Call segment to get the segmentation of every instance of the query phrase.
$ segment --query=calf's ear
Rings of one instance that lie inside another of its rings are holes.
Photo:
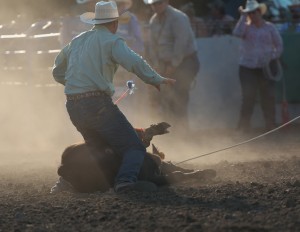
[[[152,145],[152,153],[159,156],[163,161],[165,158],[165,154],[164,153],[159,151],[157,147],[153,144]]]

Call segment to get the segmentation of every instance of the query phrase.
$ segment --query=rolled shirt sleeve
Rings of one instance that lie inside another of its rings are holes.
[[[235,27],[233,31],[233,35],[239,37],[243,38],[245,36],[247,25],[246,26],[247,16],[245,15],[241,15],[241,16]]]

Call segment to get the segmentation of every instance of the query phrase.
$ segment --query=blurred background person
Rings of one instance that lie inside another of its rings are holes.
[[[207,24],[207,28],[209,36],[214,36],[218,35],[231,34],[234,20],[234,18],[226,13],[225,6],[224,2],[220,0],[215,0],[207,5],[210,10],[210,14],[208,18]]]
[[[181,127],[181,133],[188,129],[188,111],[189,97],[191,85],[195,79],[200,66],[197,54],[197,49],[196,40],[187,15],[169,5],[169,0],[144,0],[144,3],[150,5],[154,13],[150,20],[150,61],[157,72],[164,76],[176,79],[176,84],[173,89],[167,88],[158,94],[149,92],[152,102],[152,108],[156,115],[161,113],[163,117],[162,120],[170,121],[174,129]]]
[[[196,38],[201,37],[206,37],[207,35],[206,25],[205,24],[203,19],[199,17],[196,17],[194,3],[193,5],[192,1],[181,6],[180,9],[183,12],[189,17],[190,23]]]
[[[143,55],[144,51],[144,46],[143,41],[140,24],[139,23],[137,18],[136,15],[129,11],[127,11],[121,16],[119,20],[119,24],[117,32],[118,35],[124,39],[129,47],[137,53],[141,55]],[[130,8],[132,5],[132,0],[116,0],[116,2],[120,11],[123,11]]]
[[[137,16],[129,10],[132,6],[132,0],[115,0],[119,9],[121,13],[122,12],[127,11],[120,16],[119,21],[118,29],[116,34],[125,40],[127,45],[135,52],[140,55],[144,57],[144,45],[141,27],[139,22]],[[126,98],[123,99],[120,107],[121,107],[123,111],[134,123],[138,123],[139,116],[131,113],[133,108],[138,108],[143,105],[146,98],[144,92],[147,88],[147,86],[143,85],[142,81],[133,74],[128,72],[124,68],[120,67],[116,74],[117,78],[113,81],[116,87],[116,92],[115,96],[118,98],[122,96],[127,89],[126,85],[127,81],[132,80],[139,90],[136,91],[126,99]]]
[[[240,16],[239,11],[237,10],[239,6],[243,5],[244,3],[245,5],[245,0],[226,0],[224,1],[226,4],[225,9],[227,14],[231,16],[236,20],[238,20]]]
[[[256,101],[257,91],[260,95],[260,101],[265,121],[266,130],[270,130],[276,128],[275,115],[275,81],[266,78],[263,71],[264,66],[269,63],[269,61],[280,57],[283,51],[283,43],[279,32],[273,24],[264,20],[263,17],[267,10],[266,4],[260,4],[254,0],[248,0],[244,9],[241,6],[239,9],[241,16],[237,24],[234,29],[233,34],[241,38],[242,39],[240,53],[239,66],[239,72],[242,95],[242,103],[238,125],[238,129],[244,132],[248,132],[252,129],[250,123]]]
[[[293,5],[293,1],[291,0],[268,0],[264,2],[268,7],[267,17],[271,20],[274,21],[288,22],[292,20],[292,15],[290,11],[289,6]]]
[[[85,31],[89,30],[93,27],[89,25],[84,23],[80,20],[80,14],[81,14],[87,11],[89,12],[93,12],[94,10],[95,4],[98,0],[76,0],[76,2],[70,9],[70,13],[62,18],[60,32],[60,36],[59,41],[61,45],[61,47],[63,47],[69,43],[72,39],[81,33]]]

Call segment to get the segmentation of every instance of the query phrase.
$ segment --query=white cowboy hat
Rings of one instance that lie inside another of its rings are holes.
[[[132,0],[115,0],[117,4],[118,3],[125,3],[126,4],[126,8],[130,9],[129,8],[132,6]]]
[[[144,0],[144,3],[148,5],[153,4],[157,2],[164,1],[162,0]]]
[[[254,11],[259,8],[261,12],[262,15],[266,13],[267,9],[267,8],[266,4],[260,3],[259,3],[255,0],[247,0],[246,5],[247,6],[243,9],[242,10],[243,13],[248,13]]]
[[[91,12],[87,12],[81,15],[80,16],[81,21],[85,23],[92,24],[102,24],[110,22],[117,20],[120,16],[122,14],[126,12],[127,10],[121,11],[123,12],[119,14],[116,2],[112,1],[107,1],[109,2],[103,1],[101,1],[96,3],[95,8],[95,13]]]

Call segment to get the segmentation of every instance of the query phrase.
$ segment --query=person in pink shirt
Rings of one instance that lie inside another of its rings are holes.
[[[242,94],[242,104],[240,112],[240,116],[238,125],[238,129],[244,132],[249,132],[251,129],[251,119],[256,100],[257,93],[259,92],[261,105],[265,122],[266,130],[270,130],[276,128],[275,113],[275,81],[267,78],[262,69],[272,60],[277,59],[281,56],[283,49],[283,43],[280,35],[278,31],[272,23],[268,22],[263,19],[263,14],[266,13],[267,8],[265,4],[260,4],[254,0],[248,0],[245,8],[240,7],[239,9],[241,16],[233,31],[233,35],[237,36],[241,38],[241,42],[239,64],[239,72]]]

